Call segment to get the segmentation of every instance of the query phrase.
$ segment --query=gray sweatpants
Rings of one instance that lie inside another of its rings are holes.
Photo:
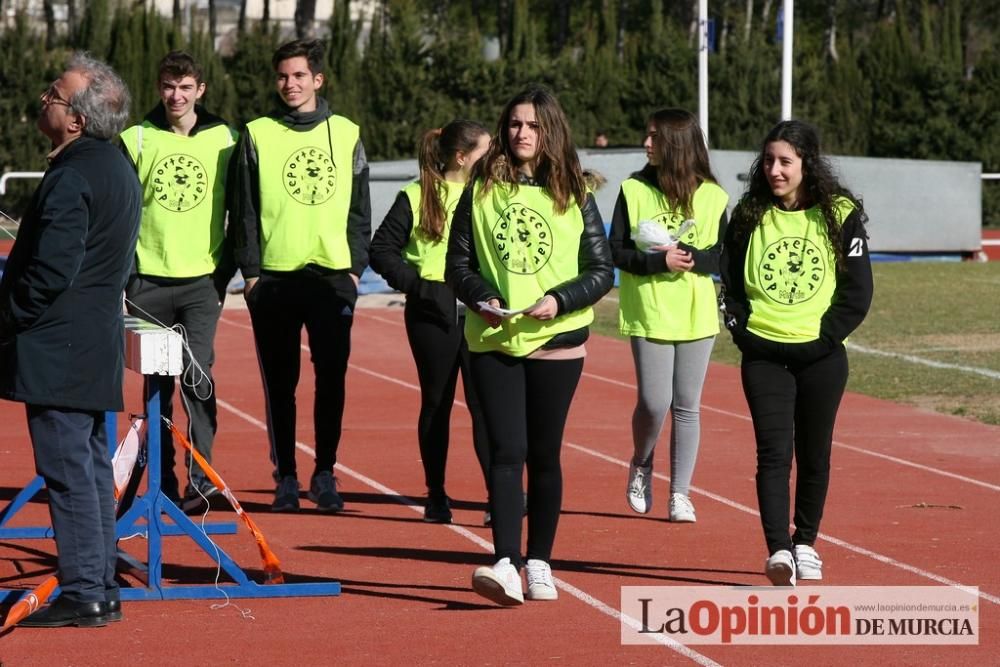
[[[638,398],[632,421],[634,448],[633,463],[652,466],[654,450],[669,409],[673,415],[670,441],[671,461],[671,492],[688,495],[700,441],[700,408],[701,394],[715,336],[691,341],[676,342],[634,337],[630,339],[637,374]]]

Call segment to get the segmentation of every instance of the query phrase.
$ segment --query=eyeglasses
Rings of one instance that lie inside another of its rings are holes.
[[[62,105],[72,109],[72,104],[61,97],[53,85],[52,85],[42,93],[41,98],[43,105]]]

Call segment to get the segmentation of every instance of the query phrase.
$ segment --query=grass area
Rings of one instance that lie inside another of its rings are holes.
[[[941,263],[903,262],[874,264],[875,298],[869,317],[850,339],[850,343],[884,352],[903,354],[945,364],[978,368],[1000,373],[1000,319],[991,310],[1000,299],[1000,263]],[[864,353],[855,349],[850,352],[851,374],[847,390],[970,418],[989,424],[1000,424],[1000,380],[961,370],[935,368],[912,361]],[[595,330],[607,335],[617,336],[617,303],[608,299],[600,304]],[[724,332],[717,340],[713,354],[714,361],[737,366],[741,355]]]

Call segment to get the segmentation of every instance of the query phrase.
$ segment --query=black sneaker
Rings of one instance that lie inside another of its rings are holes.
[[[336,490],[336,479],[330,471],[322,471],[314,474],[311,480],[308,498],[316,504],[318,510],[322,512],[335,513],[342,511],[344,506],[343,500]]]
[[[198,515],[203,514],[210,509],[211,502],[211,498],[219,495],[220,491],[213,483],[206,479],[187,485],[184,497],[179,505],[185,514],[194,515]]]
[[[452,513],[450,509],[450,500],[445,494],[433,494],[428,496],[425,506],[423,521],[429,523],[442,523],[446,524],[452,522]]]
[[[299,496],[300,486],[295,476],[290,475],[282,478],[278,483],[275,492],[275,497],[271,507],[271,512],[290,512],[299,510]]]

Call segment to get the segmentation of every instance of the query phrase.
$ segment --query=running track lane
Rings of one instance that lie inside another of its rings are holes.
[[[360,311],[356,328],[342,461],[356,476],[340,471],[349,511],[339,518],[304,513],[293,519],[263,512],[269,499],[269,473],[260,423],[264,413],[245,313],[226,310],[216,368],[222,400],[245,415],[223,408],[215,462],[262,527],[291,577],[335,577],[344,583],[345,595],[332,600],[235,601],[252,612],[256,620],[243,620],[233,608],[214,611],[201,601],[130,604],[127,623],[100,631],[17,631],[0,641],[0,657],[15,664],[104,664],[115,656],[163,665],[210,654],[240,664],[288,664],[337,655],[344,664],[393,664],[436,660],[444,664],[693,664],[833,663],[954,664],[987,663],[996,651],[997,606],[984,599],[981,622],[986,642],[979,648],[888,647],[856,648],[693,647],[687,655],[668,647],[620,647],[615,618],[620,585],[708,583],[760,584],[763,546],[754,512],[752,438],[735,370],[713,365],[705,399],[703,448],[695,478],[699,524],[675,527],[661,520],[668,486],[658,478],[654,514],[642,518],[626,510],[623,497],[629,436],[627,424],[634,397],[631,362],[624,342],[595,338],[567,430],[565,510],[555,551],[557,577],[580,592],[581,601],[563,588],[560,602],[505,610],[483,605],[467,586],[473,566],[488,562],[488,532],[479,526],[483,488],[471,450],[467,415],[456,409],[448,492],[461,501],[455,516],[465,532],[422,524],[403,494],[420,497],[422,484],[413,428],[417,409],[415,379],[398,311]],[[997,596],[997,539],[986,531],[985,511],[996,506],[996,490],[930,471],[936,469],[997,486],[996,429],[849,396],[852,418],[840,422],[826,532],[863,552],[828,543],[822,547],[829,584],[933,584],[926,574],[981,587],[986,595]],[[205,558],[180,542],[166,554],[172,577],[210,581],[214,572]],[[3,578],[17,577],[15,565],[35,576],[46,559],[25,549],[51,550],[51,543],[23,543],[0,551]],[[254,567],[258,561],[248,535],[218,538],[238,561]],[[301,392],[299,441],[311,442],[311,380],[305,372]],[[23,444],[23,412],[4,404],[4,427]],[[23,476],[30,473],[30,452],[6,446]],[[67,661],[42,660],[30,647],[43,637],[48,657],[67,656]],[[656,455],[660,471],[668,473],[665,448]],[[301,478],[308,477],[307,456],[300,455]],[[924,467],[890,461],[873,454],[892,456]]]

